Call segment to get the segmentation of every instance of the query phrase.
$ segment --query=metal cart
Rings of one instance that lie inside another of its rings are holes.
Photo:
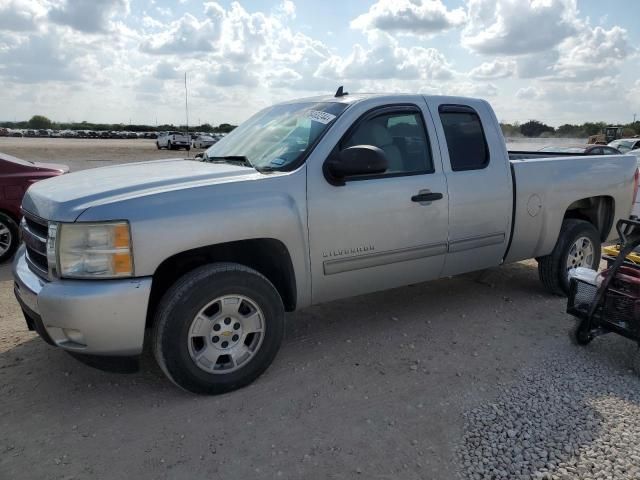
[[[597,336],[613,332],[637,342],[640,348],[640,266],[627,258],[640,244],[640,221],[633,219],[617,221],[616,227],[620,241],[616,256],[608,259],[609,267],[601,273],[601,282],[599,286],[577,278],[571,278],[567,308],[567,312],[577,318],[576,324],[570,333],[572,341],[579,345],[587,345]],[[634,357],[634,369],[640,375],[640,349]]]

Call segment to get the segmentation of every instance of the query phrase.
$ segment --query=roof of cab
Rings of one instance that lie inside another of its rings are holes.
[[[420,94],[396,93],[391,94],[379,93],[354,93],[352,94],[348,93],[338,97],[334,95],[325,95],[299,98],[287,101],[281,102],[283,104],[306,102],[327,103],[331,102],[336,103],[345,103],[349,104],[358,102],[359,101],[371,98],[388,97],[400,97],[404,96],[413,97]]]

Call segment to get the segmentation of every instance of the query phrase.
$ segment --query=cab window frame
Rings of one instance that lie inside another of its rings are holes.
[[[346,141],[350,139],[354,132],[364,123],[375,118],[385,115],[416,115],[421,125],[421,132],[423,133],[430,162],[430,168],[422,170],[362,175],[357,175],[345,177],[345,182],[379,179],[432,174],[436,173],[435,164],[435,160],[433,156],[433,149],[423,111],[417,104],[394,104],[375,107],[365,112],[347,129],[331,152],[328,158],[332,158],[345,148]]]
[[[488,145],[487,137],[482,119],[477,110],[469,105],[451,104],[440,104],[438,107],[438,117],[443,131],[447,154],[449,158],[449,165],[452,172],[463,172],[481,170],[488,168],[491,163],[491,152]],[[486,156],[484,163],[480,166],[475,166],[459,168],[454,168],[451,156],[451,152],[449,147],[449,143],[446,137],[446,131],[441,115],[444,114],[469,114],[474,115],[477,117],[481,132]]]

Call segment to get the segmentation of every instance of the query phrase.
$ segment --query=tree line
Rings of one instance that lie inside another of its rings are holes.
[[[601,133],[609,124],[602,122],[586,122],[580,125],[564,124],[556,128],[553,127],[536,120],[532,120],[521,124],[517,122],[512,124],[506,123],[500,123],[503,135],[507,137],[516,137],[520,136],[529,137],[556,137],[579,138],[584,138]],[[628,137],[632,137],[636,135],[640,135],[640,121],[618,125],[623,127],[623,136]]]
[[[140,124],[110,124],[82,122],[55,122],[42,115],[35,115],[27,121],[13,122],[0,122],[0,127],[14,129],[38,129],[74,130],[109,131],[153,132],[158,131],[172,131],[170,130],[182,131],[186,130],[186,125],[180,125],[166,124],[155,126]],[[214,126],[208,123],[205,123],[201,125],[189,126],[189,130],[194,131],[214,133],[228,133],[234,129],[235,125],[224,123]]]

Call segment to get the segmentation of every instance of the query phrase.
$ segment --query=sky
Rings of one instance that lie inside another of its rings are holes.
[[[40,113],[54,120],[144,124],[185,123],[184,74],[188,77],[189,124],[239,123],[260,109],[275,102],[334,92],[340,84],[349,92],[401,92],[471,96],[488,99],[502,122],[536,119],[554,126],[589,121],[629,123],[640,110],[640,28],[640,2],[633,0],[243,0],[235,1],[149,0],[0,0],[0,120],[23,120]]]

